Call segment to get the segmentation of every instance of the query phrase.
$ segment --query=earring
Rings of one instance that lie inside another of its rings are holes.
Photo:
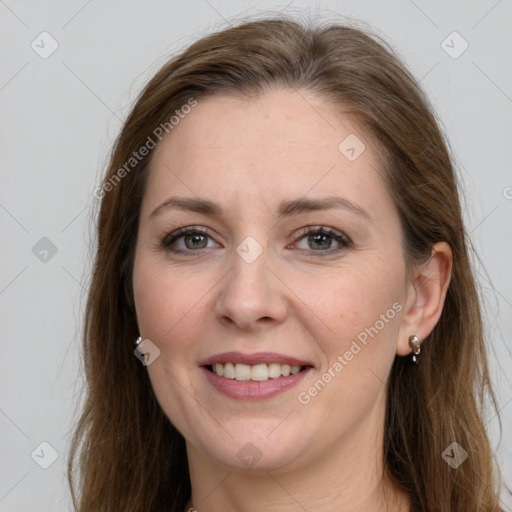
[[[142,339],[140,335],[136,340],[135,343],[136,348],[142,341]]]
[[[418,364],[418,360],[417,357],[420,353],[421,349],[421,341],[419,337],[415,335],[409,337],[409,344],[411,347],[413,351],[412,361]]]

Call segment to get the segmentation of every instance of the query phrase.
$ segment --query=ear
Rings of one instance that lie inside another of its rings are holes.
[[[440,318],[451,277],[452,265],[452,252],[450,246],[445,242],[438,242],[433,247],[429,260],[416,268],[412,277],[407,286],[407,292],[397,345],[397,355],[406,356],[412,352],[409,342],[410,336],[416,335],[423,341],[430,334]]]

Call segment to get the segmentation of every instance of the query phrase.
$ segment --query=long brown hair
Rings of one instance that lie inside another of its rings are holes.
[[[487,401],[497,410],[488,371],[479,298],[468,256],[468,242],[461,215],[457,180],[448,148],[429,103],[420,87],[385,42],[363,30],[335,24],[311,24],[279,17],[243,23],[199,40],[163,66],[141,92],[113,148],[100,195],[102,199],[97,228],[98,244],[86,308],[83,347],[87,388],[85,404],[73,438],[68,465],[68,477],[75,509],[81,512],[182,511],[191,493],[184,439],[165,416],[155,398],[146,370],[133,355],[133,343],[138,335],[132,291],[132,273],[139,215],[151,152],[135,162],[130,158],[151,139],[157,143],[156,127],[173,128],[168,120],[188,102],[217,94],[255,96],[274,86],[311,91],[354,115],[382,146],[382,167],[400,215],[404,236],[406,261],[411,265],[428,257],[435,242],[447,241],[453,250],[453,273],[441,318],[422,348],[420,366],[411,365],[406,358],[396,357],[389,377],[384,446],[385,468],[393,480],[410,494],[414,509],[425,511],[499,511],[500,476],[481,417]],[[441,456],[454,441],[467,451],[469,457],[455,470]]]

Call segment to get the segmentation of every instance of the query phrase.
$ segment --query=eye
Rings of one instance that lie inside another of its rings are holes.
[[[351,246],[351,241],[346,235],[331,228],[320,226],[309,226],[299,231],[297,242],[293,243],[291,247],[316,253],[319,256],[341,252],[346,248]],[[209,236],[207,228],[197,227],[183,227],[171,233],[164,238],[161,243],[161,247],[166,250],[175,253],[192,253],[206,249],[220,246]],[[300,246],[303,240],[307,246]],[[208,245],[208,240],[212,241],[213,245]],[[338,245],[333,249],[333,243]]]
[[[319,253],[318,255],[330,254],[339,252],[351,246],[351,241],[346,235],[331,228],[320,226],[310,226],[303,229],[299,232],[299,241],[294,243],[293,246],[302,249],[308,250]],[[304,240],[307,246],[306,247],[298,245]],[[332,249],[333,242],[339,247]]]
[[[179,253],[190,252],[213,247],[212,245],[208,245],[208,239],[211,239],[207,232],[207,228],[195,227],[184,227],[166,236],[163,240],[161,244],[163,248],[169,251]]]

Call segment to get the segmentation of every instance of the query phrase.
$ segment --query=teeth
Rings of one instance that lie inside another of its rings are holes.
[[[238,381],[246,380],[250,380],[251,378],[251,366],[243,364],[236,364],[235,367],[235,380],[240,380]]]
[[[284,376],[288,376],[290,375],[291,367],[290,365],[281,365],[281,375]]]
[[[223,371],[224,377],[232,379],[235,379],[235,368],[233,364],[231,363],[227,363],[224,365],[220,364],[219,366],[224,366]]]
[[[245,381],[249,380],[256,381],[264,381],[284,376],[294,375],[300,372],[301,366],[282,365],[277,363],[249,365],[239,363],[235,364],[229,362],[224,364],[218,363],[212,365],[212,371],[218,375],[223,377],[240,381]]]
[[[258,364],[260,365],[256,365],[252,366],[251,371],[250,369],[251,380],[256,381],[264,381],[268,380],[269,376],[268,367],[266,364]]]
[[[268,377],[271,378],[277,378],[281,376],[281,365],[279,364],[269,364],[268,367]]]

